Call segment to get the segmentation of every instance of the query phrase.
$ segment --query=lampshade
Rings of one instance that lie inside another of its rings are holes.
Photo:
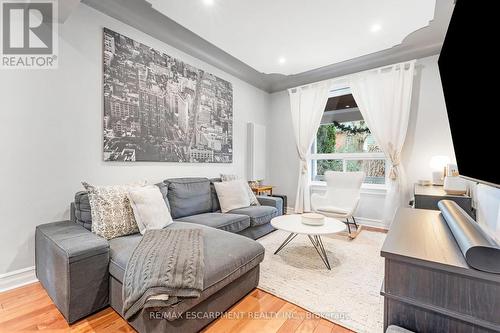
[[[433,156],[431,159],[429,164],[432,169],[436,171],[442,171],[450,162],[450,158],[447,156],[441,155],[437,155],[439,156]]]

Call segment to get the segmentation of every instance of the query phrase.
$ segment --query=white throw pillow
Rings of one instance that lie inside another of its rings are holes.
[[[162,229],[172,223],[173,221],[167,206],[158,187],[154,185],[151,185],[140,188],[131,189],[128,193],[128,195],[130,202],[140,233],[143,234],[148,230],[158,229]]]
[[[218,182],[214,182],[214,186],[216,190],[219,201],[221,208],[222,213],[226,213],[232,210],[240,208],[249,207],[250,205],[250,201],[248,195],[244,186],[244,181],[240,180],[232,180],[234,181]]]
[[[248,183],[248,182],[243,181],[245,189],[248,195],[250,201],[250,205],[255,206],[260,206],[260,204],[256,196],[250,187]],[[220,174],[221,181],[224,182],[236,180],[240,180],[240,179],[237,175],[227,174]]]

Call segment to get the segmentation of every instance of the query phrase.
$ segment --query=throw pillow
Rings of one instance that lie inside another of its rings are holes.
[[[250,201],[247,193],[244,186],[244,181],[240,180],[232,180],[234,181],[219,182],[215,182],[214,185],[220,204],[222,213],[226,213],[232,210],[240,208],[249,207],[250,205]]]
[[[140,233],[143,234],[148,230],[157,229],[162,229],[173,222],[172,218],[159,188],[154,185],[146,186],[129,190],[128,195],[130,202]]]
[[[92,232],[108,240],[114,238],[135,233],[139,231],[128,197],[128,192],[133,188],[144,186],[144,183],[138,184],[122,185],[100,186],[91,185],[85,182],[81,182],[88,193],[92,219]]]
[[[248,182],[242,181],[245,185],[245,189],[249,198],[250,202],[250,205],[255,206],[260,206],[260,204],[256,196],[248,184]],[[225,174],[221,174],[220,177],[222,182],[231,181],[240,179],[237,175]]]

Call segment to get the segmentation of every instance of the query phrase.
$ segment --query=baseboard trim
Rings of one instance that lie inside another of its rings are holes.
[[[388,229],[388,226],[384,224],[382,220],[371,219],[362,217],[355,217],[357,222],[359,222],[359,224],[367,226],[372,227],[383,229]]]
[[[36,277],[35,266],[34,266],[10,272],[4,274],[0,274],[0,292],[4,292],[13,289],[32,283],[39,281]]]

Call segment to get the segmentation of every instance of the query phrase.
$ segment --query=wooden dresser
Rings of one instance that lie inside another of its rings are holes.
[[[396,325],[417,332],[500,332],[500,274],[492,274],[479,271],[468,266],[454,238],[439,211],[403,208],[398,211],[382,248],[381,254],[385,259],[385,275],[381,293],[384,297],[384,332],[388,325]]]

